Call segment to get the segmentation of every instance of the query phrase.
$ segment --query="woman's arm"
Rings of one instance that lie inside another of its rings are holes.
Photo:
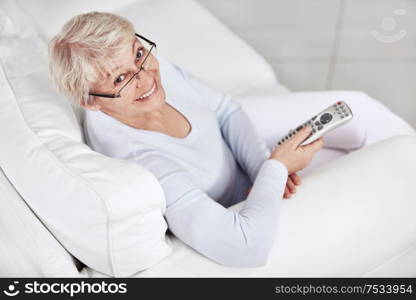
[[[260,169],[252,189],[241,210],[237,212],[226,208],[222,206],[196,187],[189,173],[185,171],[177,164],[156,151],[145,151],[134,155],[131,159],[143,166],[156,176],[164,190],[167,206],[165,217],[170,229],[177,237],[197,251],[220,264],[233,267],[257,267],[265,264],[276,233],[279,213],[279,204],[283,194],[287,176],[287,168],[277,160],[267,160]]]
[[[233,153],[234,156],[242,168],[249,176],[252,182],[253,183],[262,165],[270,156],[270,151],[263,139],[260,138],[250,120],[244,111],[240,107],[231,113],[227,118],[222,120],[221,126],[221,130],[225,140]]]

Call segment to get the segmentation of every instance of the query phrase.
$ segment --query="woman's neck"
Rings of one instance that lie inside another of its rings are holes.
[[[128,125],[134,128],[146,130],[158,131],[162,131],[166,129],[167,125],[167,116],[169,108],[167,102],[158,109],[147,113],[139,115],[133,115],[129,116],[123,115],[117,116],[113,115],[111,116],[117,119],[123,123]]]

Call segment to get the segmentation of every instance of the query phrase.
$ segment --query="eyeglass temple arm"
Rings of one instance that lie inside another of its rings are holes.
[[[136,33],[135,34],[136,36],[144,40],[150,44],[155,46],[156,48],[156,43],[155,43],[152,41],[148,39],[143,36]]]
[[[120,97],[119,93],[117,94],[110,95],[106,94],[100,94],[92,93],[88,93],[89,96],[94,96],[108,98],[118,98]]]

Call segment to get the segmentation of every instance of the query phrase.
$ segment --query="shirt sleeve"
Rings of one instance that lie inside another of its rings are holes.
[[[138,163],[154,174],[161,185],[165,195],[167,207],[165,215],[169,228],[173,234],[185,243],[207,257],[223,265],[235,267],[254,267],[264,265],[266,261],[275,237],[278,223],[280,202],[283,194],[287,176],[287,170],[285,166],[276,160],[267,160],[260,169],[254,184],[241,210],[237,211],[225,208],[196,187],[189,173],[182,169],[179,165],[156,150],[147,150],[135,154],[129,159]]]
[[[270,157],[270,150],[263,139],[257,133],[251,121],[238,103],[232,100],[228,95],[212,89],[196,78],[183,72],[179,67],[175,66],[178,71],[183,77],[201,97],[201,104],[208,105],[211,110],[215,111],[221,130],[223,137],[233,154],[235,158],[244,171],[248,174],[251,181],[253,183],[264,161]]]
[[[223,120],[221,128],[222,133],[235,158],[243,169],[249,176],[253,184],[263,163],[269,158],[271,153],[263,139],[259,136],[252,125],[250,120],[243,110],[240,108],[227,117],[227,119]]]

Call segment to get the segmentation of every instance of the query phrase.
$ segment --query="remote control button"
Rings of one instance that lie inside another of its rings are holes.
[[[318,130],[324,129],[323,128],[322,124],[321,126],[318,126]]]
[[[319,121],[316,121],[314,124],[317,126],[321,125]]]
[[[312,133],[315,133],[317,130],[314,128],[312,131]]]
[[[298,127],[297,126],[296,131],[300,131],[303,127],[302,125]]]
[[[344,115],[339,116],[342,118],[344,118]]]
[[[331,114],[329,113],[324,113],[320,118],[320,122],[323,124],[329,123],[332,119],[333,118]]]
[[[317,117],[317,115],[315,115],[312,119],[312,121],[316,119]]]

